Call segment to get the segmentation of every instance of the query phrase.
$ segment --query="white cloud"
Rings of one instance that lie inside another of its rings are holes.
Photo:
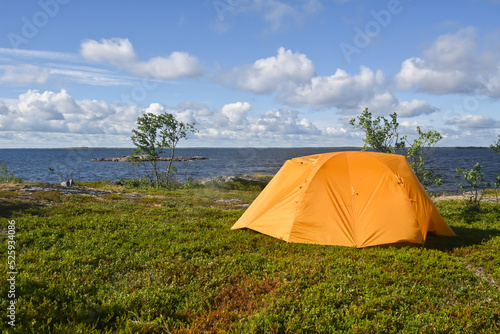
[[[486,115],[466,115],[459,118],[449,121],[448,124],[456,125],[459,129],[464,130],[490,129],[496,129],[500,128],[500,121],[494,119],[490,116]]]
[[[55,80],[70,80],[75,82],[89,85],[104,86],[123,86],[132,85],[134,82],[133,78],[117,75],[109,71],[97,68],[85,66],[73,65],[58,64],[52,66],[49,71],[51,77]]]
[[[319,107],[332,106],[343,109],[357,106],[359,102],[373,96],[379,88],[386,81],[382,71],[373,72],[372,70],[366,67],[361,67],[360,74],[352,76],[341,69],[337,69],[336,74],[329,76],[319,76],[312,78],[310,82],[304,85],[297,86],[295,89],[285,92],[281,95],[281,99],[288,104],[294,106],[314,106]]]
[[[476,58],[475,51],[478,47],[478,42],[477,29],[473,27],[468,27],[459,30],[456,34],[447,34],[439,36],[434,42],[432,46],[424,52],[426,59],[437,68],[444,70],[464,69],[479,65],[474,62]]]
[[[152,103],[145,109],[145,113],[151,113],[155,115],[159,115],[165,112],[166,110],[166,109],[162,104],[158,103]]]
[[[236,84],[240,89],[247,90],[257,93],[269,94],[286,88],[292,86],[308,82],[315,74],[315,67],[311,60],[308,59],[306,55],[299,53],[294,53],[290,50],[286,50],[282,47],[277,50],[277,55],[263,59],[259,59],[252,64],[234,68],[228,80],[226,78],[226,84],[231,85]]]
[[[298,19],[298,14],[292,6],[275,0],[268,1],[255,1],[260,7],[264,7],[263,13],[264,17],[264,21],[271,25],[271,30],[277,30],[282,27],[287,19],[291,19],[296,22]]]
[[[281,31],[291,26],[297,26],[302,24],[307,18],[314,17],[315,14],[325,8],[320,0],[300,0],[292,2],[288,2],[275,0],[235,0],[237,1],[219,2],[213,2],[213,6],[218,14],[211,27],[220,32],[226,32],[229,28],[228,21],[235,21],[233,20],[227,20],[242,14],[254,14],[260,16],[266,25],[263,33],[267,34]]]
[[[326,135],[330,137],[345,137],[348,135],[347,130],[343,127],[338,128],[336,127],[328,127],[322,132]]]
[[[145,62],[133,63],[126,69],[131,73],[140,76],[150,76],[154,78],[162,79],[166,80],[183,77],[195,77],[200,75],[203,71],[196,57],[192,56],[185,52],[173,52],[167,57],[155,57]]]
[[[250,114],[252,107],[249,102],[236,102],[226,104],[219,109],[210,109],[205,104],[190,102],[185,102],[175,107],[165,109],[175,115],[177,119],[185,122],[194,123],[199,132],[195,136],[201,143],[212,142],[224,142],[227,146],[236,143],[249,143],[267,146],[277,143],[282,146],[287,140],[293,141],[311,140],[321,135],[329,135],[329,133],[324,133],[309,119],[299,117],[299,111],[286,109],[272,110],[256,116]]]
[[[399,101],[399,104],[393,110],[397,113],[399,117],[412,117],[419,116],[423,114],[430,114],[436,112],[438,108],[432,107],[427,101],[416,99],[409,101]]]
[[[27,50],[0,48],[0,60],[6,65],[0,65],[0,84],[22,86],[30,86],[30,89],[34,85],[43,86],[55,83],[59,87],[68,83],[73,82],[91,85],[107,86],[132,85],[137,79],[130,76],[126,76],[119,74],[100,68],[82,65],[82,60],[79,56],[67,53],[53,52],[34,50]]]
[[[223,79],[226,85],[234,85],[243,90],[247,90],[257,93],[276,93],[279,101],[291,107],[312,107],[317,109],[334,107],[347,114],[359,113],[367,107],[376,114],[385,115],[395,112],[402,117],[412,117],[424,114],[429,114],[437,110],[424,100],[400,101],[391,93],[387,90],[389,85],[384,74],[381,70],[374,71],[367,67],[361,66],[359,73],[352,75],[341,69],[337,69],[333,75],[327,76],[316,76],[314,63],[303,54],[296,53],[281,47],[276,56],[257,60],[253,64],[234,68],[230,76]]]
[[[47,51],[35,50],[31,50],[12,48],[0,48],[0,55],[4,55],[8,58],[23,59],[27,59],[31,61],[33,59],[44,59],[61,61],[70,62],[80,61],[76,55],[68,53]]]
[[[433,107],[426,101],[418,99],[414,99],[410,101],[399,101],[391,92],[386,92],[374,95],[372,98],[359,104],[354,110],[347,110],[353,113],[359,113],[362,108],[360,107],[368,107],[373,115],[387,115],[396,112],[398,116],[402,118],[419,116],[423,114],[430,114],[436,112],[437,108]]]
[[[232,103],[224,105],[221,110],[221,113],[226,116],[230,124],[235,126],[247,124],[247,115],[251,108],[250,103],[246,102],[235,102],[237,103]]]
[[[87,40],[82,42],[80,53],[84,59],[94,62],[103,62],[108,63],[120,69],[124,69],[130,73],[138,76],[149,77],[166,80],[183,77],[194,77],[202,74],[203,70],[196,57],[192,56],[185,52],[172,52],[168,57],[156,57],[152,58],[147,61],[142,61],[135,52],[131,43],[128,39],[113,38],[111,39],[103,39],[99,42],[94,40]]]
[[[139,59],[134,50],[132,45],[128,39],[113,38],[111,39],[103,39],[99,42],[94,40],[87,40],[81,43],[81,48],[80,53],[84,59],[94,62],[106,62],[111,64],[120,68],[126,68],[132,64],[137,63]]]
[[[143,110],[134,105],[128,106],[120,106],[101,101],[87,99],[78,101],[69,95],[64,89],[59,92],[46,91],[42,93],[35,90],[30,90],[20,95],[17,100],[4,103],[0,117],[0,131],[28,131],[91,134],[128,134],[135,125],[136,118]]]
[[[26,85],[31,84],[44,84],[48,80],[49,76],[49,69],[29,64],[22,64],[20,65],[0,65],[0,84]]]
[[[250,127],[251,132],[270,132],[284,135],[293,134],[302,134],[319,135],[321,132],[313,123],[306,119],[298,119],[298,111],[284,109],[280,110],[272,110],[268,111],[257,119]]]
[[[410,58],[403,61],[400,72],[394,76],[398,89],[405,90],[415,89],[420,92],[438,95],[458,93],[472,95],[480,94],[496,98],[500,98],[500,52],[493,46],[481,45],[476,27],[466,27],[453,34],[440,35],[429,48],[423,52],[423,57]]]
[[[428,65],[425,60],[418,58],[411,58],[404,61],[400,71],[395,77],[399,89],[404,90],[408,90],[416,88],[420,91],[434,94],[463,93],[470,91],[473,87],[470,76],[462,70],[455,69],[453,70],[437,70]]]
[[[13,100],[0,100],[0,134],[4,143],[9,141],[5,135],[13,132],[26,134],[25,140],[16,135],[17,145],[31,145],[36,135],[55,139],[55,133],[59,133],[64,142],[54,143],[48,146],[104,146],[116,143],[130,145],[131,130],[136,127],[137,117],[148,111],[157,114],[167,112],[172,113],[179,121],[190,123],[194,123],[199,132],[191,136],[189,143],[205,146],[209,143],[213,145],[286,146],[317,145],[320,139],[323,144],[326,138],[335,139],[335,145],[353,145],[353,139],[359,141],[342,120],[332,124],[332,120],[325,122],[314,121],[307,116],[301,116],[299,111],[287,109],[271,110],[261,114],[253,112],[250,102],[240,101],[228,103],[219,108],[211,108],[202,103],[186,101],[174,107],[170,107],[160,103],[152,103],[145,107],[133,104],[113,104],[105,101],[88,99],[76,100],[65,89],[59,92],[47,91],[41,92],[30,90]],[[392,103],[397,107],[413,110],[426,105],[418,100],[398,104],[398,100],[390,95],[376,95],[380,106]],[[94,144],[80,141],[87,136]],[[101,138],[108,142],[95,141]],[[74,141],[68,140],[73,135]]]

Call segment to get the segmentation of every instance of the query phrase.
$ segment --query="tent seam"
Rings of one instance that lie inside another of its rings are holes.
[[[289,231],[288,237],[290,240],[292,233],[293,229],[301,206],[307,190],[314,176],[317,172],[319,168],[318,166],[319,164],[319,158],[318,160],[314,165],[306,180],[301,187],[301,191],[297,197],[296,203],[295,212],[293,216],[293,220]]]
[[[405,185],[405,184],[401,178],[401,177],[397,176],[400,181],[401,179],[400,187],[404,189],[403,193],[406,198],[411,210],[410,211],[415,219],[418,225],[420,233],[422,237],[424,244],[427,237],[422,234],[422,228],[421,223],[418,218],[412,204],[413,199],[411,198],[408,190]],[[379,161],[387,168],[396,176],[396,173],[384,163],[383,162],[378,156],[374,155],[371,155],[374,157]],[[408,164],[409,169],[417,179],[418,180],[413,170],[409,164],[407,159],[405,156],[396,154],[394,155],[403,157]]]
[[[356,213],[356,208],[354,202],[354,198],[355,194],[351,191],[351,197],[350,195],[352,211],[352,216],[351,218],[353,223],[354,229],[354,242],[357,248],[358,246],[358,227]],[[349,152],[344,152],[344,154],[343,155],[346,161],[347,171],[349,183],[350,188],[353,189],[353,186],[351,176],[350,164],[349,160],[347,156]]]

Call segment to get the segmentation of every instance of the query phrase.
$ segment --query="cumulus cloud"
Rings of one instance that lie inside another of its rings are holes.
[[[9,111],[8,107],[6,106],[4,102],[0,100],[0,115],[4,115],[8,113]]]
[[[0,131],[28,131],[94,134],[128,134],[134,126],[137,117],[142,111],[136,106],[123,106],[113,105],[103,101],[91,100],[87,99],[78,101],[69,95],[64,89],[59,92],[46,91],[41,93],[36,90],[30,90],[20,95],[17,100],[10,103],[4,103],[3,110],[0,115]]]
[[[313,77],[309,83],[298,86],[292,90],[283,92],[280,98],[286,103],[293,106],[315,106],[320,107],[329,106],[333,106],[341,109],[354,107],[362,100],[370,97],[374,95],[379,87],[384,83],[385,79],[384,74],[380,71],[374,72],[370,69],[366,67],[361,67],[360,74],[352,76],[342,69],[338,69],[334,75]]]
[[[227,117],[229,124],[235,126],[243,125],[247,124],[247,115],[251,108],[250,103],[246,102],[235,102],[237,103],[232,103],[224,105],[221,110],[222,114]]]
[[[257,93],[268,94],[285,89],[290,86],[308,82],[315,74],[315,67],[311,60],[308,59],[306,55],[299,53],[295,53],[282,47],[278,49],[276,56],[260,59],[250,65],[246,65],[234,68],[230,74],[228,74],[224,80],[227,85],[236,85],[239,89],[248,90]]]
[[[472,61],[478,56],[474,53],[478,47],[478,42],[477,29],[473,27],[466,27],[453,34],[445,34],[438,37],[434,42],[431,47],[423,52],[427,60],[436,67],[442,70],[446,70],[463,69],[480,65]]]
[[[425,114],[430,114],[436,112],[438,109],[430,105],[427,101],[418,99],[414,99],[410,101],[399,101],[398,105],[393,109],[400,117],[412,117],[419,116]]]
[[[140,61],[134,50],[132,45],[128,39],[113,38],[111,39],[103,39],[99,42],[94,40],[87,40],[81,43],[81,48],[80,53],[84,59],[94,62],[107,62],[120,68],[125,68],[135,63]]]
[[[395,112],[402,117],[412,117],[432,113],[437,110],[424,100],[400,101],[388,90],[389,84],[382,70],[375,71],[362,65],[358,74],[350,74],[339,68],[333,75],[325,76],[316,76],[314,63],[303,54],[295,53],[282,47],[278,51],[276,56],[260,59],[249,65],[234,68],[223,80],[226,85],[234,85],[241,89],[264,94],[275,93],[279,101],[291,107],[312,107],[316,109],[335,107],[345,114],[358,113],[366,107],[376,114],[385,115]]]
[[[304,118],[298,120],[298,111],[283,109],[281,110],[270,110],[260,116],[250,127],[251,132],[268,132],[286,135],[289,134],[307,134],[318,135],[321,133],[313,123]]]
[[[229,140],[235,142],[249,142],[256,143],[260,141],[261,145],[268,145],[277,141],[282,145],[282,141],[291,140],[311,139],[323,134],[329,136],[330,132],[324,134],[311,120],[300,116],[298,111],[286,109],[270,110],[262,114],[251,115],[252,107],[250,102],[239,102],[227,103],[219,109],[211,109],[202,103],[184,102],[175,107],[166,108],[180,120],[194,123],[199,131],[196,136],[201,140],[214,141],[220,141]]]
[[[145,109],[145,113],[151,113],[155,115],[159,115],[164,113],[166,111],[166,107],[159,103],[152,103]]]
[[[83,138],[94,141],[94,145],[111,145],[108,143],[128,143],[132,129],[136,127],[136,121],[139,116],[147,112],[158,114],[166,112],[173,114],[181,122],[194,123],[199,132],[191,137],[190,143],[205,145],[207,142],[228,144],[243,143],[260,146],[278,145],[280,146],[316,144],[319,138],[334,138],[336,145],[348,145],[354,136],[342,122],[333,126],[331,121],[328,125],[313,121],[307,116],[295,110],[285,108],[269,110],[265,112],[256,112],[250,103],[245,101],[237,101],[225,104],[218,108],[211,108],[203,103],[187,101],[175,106],[169,106],[159,103],[152,103],[145,107],[133,104],[115,104],[100,100],[85,99],[76,101],[65,89],[58,92],[29,90],[14,100],[0,100],[0,133],[5,134],[12,132],[25,134],[29,137],[36,133],[43,137],[53,138],[57,132],[63,138],[75,138],[76,143],[65,139],[66,146],[85,146],[90,144],[78,142]],[[417,100],[398,104],[398,100],[391,96],[381,95],[377,96],[380,106],[391,103],[400,108],[406,108],[410,113],[426,104]],[[108,144],[101,142],[95,144],[98,137],[106,138]]]
[[[459,93],[472,95],[477,94],[485,95],[495,98],[500,97],[500,53],[492,47],[481,47],[476,27],[466,27],[452,34],[445,34],[438,37],[428,49],[423,52],[423,57],[413,57],[403,61],[400,72],[394,76],[398,88],[402,90],[416,89],[418,91],[438,95]]]
[[[172,52],[168,57],[155,57],[145,61],[141,60],[135,52],[131,43],[128,39],[114,38],[110,39],[103,39],[99,42],[94,40],[87,40],[81,43],[80,53],[84,59],[94,62],[103,62],[108,63],[120,69],[124,69],[130,73],[139,76],[149,77],[166,80],[182,77],[195,77],[203,74],[203,68],[199,63],[197,58],[185,52]]]
[[[439,69],[435,69],[424,60],[419,58],[411,58],[404,61],[399,72],[395,77],[399,89],[404,90],[408,90],[416,88],[420,91],[427,92],[432,94],[465,93],[469,91],[473,88],[474,84],[471,80],[469,74],[459,69],[449,70]]]
[[[426,114],[430,114],[436,112],[438,109],[430,105],[426,100],[414,99],[410,101],[399,101],[391,92],[383,92],[385,93],[376,94],[370,99],[362,102],[354,109],[346,111],[353,113],[358,113],[362,106],[369,107],[370,111],[375,115],[387,115],[394,112],[398,113],[398,117],[405,118],[414,117]]]

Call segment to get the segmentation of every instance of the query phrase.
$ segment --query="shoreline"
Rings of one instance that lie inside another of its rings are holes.
[[[154,159],[149,159],[144,156],[138,156],[128,155],[130,156],[125,156],[110,158],[92,158],[90,162],[144,162],[151,161]],[[169,157],[160,157],[155,160],[157,161],[189,161],[208,160],[208,158],[200,156],[195,156],[193,157],[174,157],[173,159]]]
[[[38,191],[54,191],[64,195],[87,195],[95,197],[116,193],[118,194],[123,192],[111,188],[105,190],[96,188],[91,185],[94,181],[81,181],[74,185],[70,186],[65,186],[60,183],[40,182],[4,183],[0,183],[0,191],[21,191],[28,195]],[[243,176],[215,176],[194,181],[203,186],[209,186],[212,184],[220,184],[236,182],[244,182],[267,183],[272,179],[272,175],[247,175]],[[460,194],[440,193],[442,194],[429,194],[432,201],[461,200],[467,200],[467,196]],[[500,193],[498,197],[489,193],[483,197],[480,201],[495,203],[500,202]],[[121,181],[105,180],[106,181],[96,181],[99,183],[105,183],[114,186],[122,187]]]

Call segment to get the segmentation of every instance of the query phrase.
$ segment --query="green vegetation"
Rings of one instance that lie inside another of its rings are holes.
[[[390,120],[380,116],[373,118],[367,107],[361,114],[355,118],[350,119],[349,123],[356,129],[362,129],[365,133],[363,140],[365,143],[363,150],[372,149],[379,152],[393,154],[399,151],[405,152],[409,162],[416,176],[425,188],[435,185],[440,186],[442,182],[441,178],[433,170],[428,168],[428,163],[429,155],[432,149],[443,137],[439,132],[433,131],[423,132],[419,126],[417,130],[418,137],[411,143],[408,141],[407,136],[400,137],[398,127],[397,114],[393,112],[390,116]]]
[[[500,154],[500,139],[498,139],[494,144],[490,145],[490,147],[489,148],[494,151]]]
[[[234,231],[230,228],[263,187],[261,182],[239,181],[206,185],[194,183],[173,190],[136,188],[104,182],[80,183],[80,185],[112,191],[112,194],[94,197],[80,195],[58,196],[51,192],[41,192],[33,196],[26,196],[20,186],[0,186],[0,253],[7,262],[7,222],[15,219],[16,229],[17,300],[16,327],[12,328],[6,322],[7,298],[6,269],[0,276],[0,307],[3,311],[2,332],[17,333],[369,333],[498,333],[500,325],[500,203],[484,203],[478,211],[466,211],[462,200],[437,201],[440,212],[457,234],[456,238],[430,237],[425,247],[376,247],[363,249],[287,243],[249,230]]]
[[[7,166],[4,164],[0,164],[0,183],[22,183],[23,181],[21,178],[14,176],[12,172],[8,170]]]
[[[460,174],[465,182],[466,183],[459,183],[459,186],[466,199],[466,204],[468,209],[473,211],[480,210],[481,202],[487,190],[491,185],[490,183],[484,181],[484,176],[482,170],[482,166],[478,163],[476,163],[471,170],[465,170],[461,168],[457,168],[456,172]]]
[[[355,129],[359,128],[365,131],[366,137],[362,139],[365,143],[363,150],[367,150],[371,148],[378,152],[395,154],[397,150],[403,150],[405,147],[405,138],[399,138],[399,132],[398,130],[399,124],[397,120],[397,114],[393,113],[390,115],[391,119],[389,120],[384,117],[380,116],[374,119],[366,107],[361,115],[354,118],[350,119],[349,124]]]
[[[171,175],[174,170],[172,164],[175,153],[176,146],[181,139],[186,139],[189,134],[196,131],[193,124],[185,123],[178,121],[172,114],[166,113],[158,115],[151,113],[147,113],[137,118],[137,129],[132,130],[134,134],[131,139],[136,148],[134,152],[145,159],[136,159],[132,162],[137,165],[143,165],[147,176],[151,184],[156,187],[167,186],[171,183]],[[158,164],[158,158],[164,153],[167,147],[170,151],[170,159],[165,172],[160,172]],[[147,169],[149,164],[151,170]]]

